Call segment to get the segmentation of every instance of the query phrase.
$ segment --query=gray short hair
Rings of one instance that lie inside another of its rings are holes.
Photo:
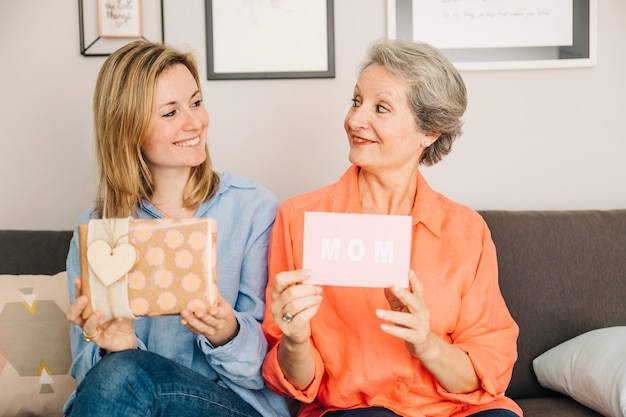
[[[409,102],[412,107],[418,128],[427,133],[441,132],[439,139],[425,149],[419,164],[432,165],[438,162],[451,151],[452,144],[462,131],[462,118],[467,106],[467,96],[466,87],[460,74],[449,60],[436,48],[426,43],[403,40],[379,40],[369,46],[365,60],[360,68],[360,73],[372,64],[382,64],[394,75],[409,84]]]

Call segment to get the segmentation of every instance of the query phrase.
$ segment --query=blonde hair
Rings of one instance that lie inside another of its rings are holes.
[[[449,60],[437,49],[429,44],[404,40],[380,40],[370,45],[366,58],[361,67],[360,72],[373,64],[382,64],[395,76],[408,83],[410,88],[408,100],[412,108],[418,128],[428,134],[441,133],[438,139],[423,152],[420,163],[426,165],[432,165],[439,161],[451,151],[452,143],[462,132],[462,118],[467,106],[467,96],[466,87],[460,74]]]
[[[142,155],[141,148],[155,110],[155,91],[158,78],[164,70],[178,64],[185,65],[193,76],[200,91],[201,87],[196,62],[192,55],[162,44],[142,40],[127,44],[109,56],[103,64],[97,79],[93,103],[97,161],[99,180],[96,202],[96,210],[101,217],[127,217],[136,213],[138,204],[143,200],[150,200],[154,191],[154,182],[150,171]],[[205,145],[207,157],[203,163],[192,168],[184,192],[183,203],[185,207],[193,207],[208,199],[217,191],[220,176],[213,171],[207,145]]]

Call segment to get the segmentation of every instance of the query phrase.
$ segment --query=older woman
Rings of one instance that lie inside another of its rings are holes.
[[[351,166],[337,182],[316,191],[291,198],[280,206],[270,242],[270,280],[267,292],[268,303],[263,326],[271,347],[262,369],[270,389],[301,401],[299,416],[469,416],[521,416],[519,407],[504,395],[516,357],[517,326],[509,314],[498,286],[496,251],[486,224],[476,212],[456,203],[431,189],[418,170],[420,164],[432,165],[450,152],[452,143],[460,133],[467,100],[464,82],[451,63],[436,49],[426,44],[398,40],[373,43],[355,86],[352,102],[344,123],[350,147]],[[412,216],[412,246],[408,288],[349,288],[306,284],[306,279],[316,272],[302,270],[303,224],[305,211],[402,215]]]

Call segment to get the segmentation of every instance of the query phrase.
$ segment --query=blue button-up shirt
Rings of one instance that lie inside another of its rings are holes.
[[[265,308],[265,292],[267,281],[267,257],[269,236],[278,205],[276,198],[273,194],[250,179],[242,178],[227,172],[221,174],[219,189],[211,199],[201,204],[196,211],[195,217],[210,217],[217,221],[217,253],[218,285],[220,292],[232,306],[240,327],[238,334],[228,343],[215,348],[205,336],[195,335],[180,323],[180,315],[138,318],[134,323],[139,348],[151,351],[188,367],[199,373],[228,387],[250,404],[263,416],[289,416],[284,400],[266,388],[261,373],[261,368],[267,349],[267,344],[261,326]],[[71,328],[71,337],[73,362],[71,373],[79,384],[100,358],[96,344],[85,342],[81,329],[73,324]],[[67,262],[67,269],[69,280],[70,303],[75,300],[74,279],[80,275],[80,262],[77,229],[70,244]],[[150,202],[143,202],[137,209],[136,218],[158,218],[162,215]],[[93,208],[82,213],[78,225],[98,216]],[[66,404],[66,410],[75,397],[73,393]]]

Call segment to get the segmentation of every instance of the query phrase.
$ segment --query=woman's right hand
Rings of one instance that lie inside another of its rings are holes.
[[[315,362],[310,341],[311,331],[310,322],[319,309],[322,298],[321,294],[322,288],[315,285],[304,284],[303,282],[311,275],[309,271],[297,270],[277,274],[271,290],[271,310],[274,321],[283,333],[278,350],[278,360],[285,376],[296,388],[303,389],[310,385],[315,375]]]
[[[274,321],[283,333],[282,340],[286,339],[294,344],[308,343],[311,334],[310,321],[317,312],[322,300],[322,287],[302,283],[312,274],[306,270],[282,272],[276,275],[271,292],[271,310]]]
[[[113,319],[103,323],[101,322],[103,315],[102,311],[97,310],[86,319],[82,317],[83,310],[87,307],[88,298],[85,294],[76,298],[67,311],[66,316],[69,321],[79,326],[82,330],[86,340],[94,343],[108,352],[115,352],[124,350],[137,348],[137,341],[134,329],[133,319],[125,318],[121,318]],[[76,295],[80,294],[81,282],[80,278],[76,278],[75,283]]]

